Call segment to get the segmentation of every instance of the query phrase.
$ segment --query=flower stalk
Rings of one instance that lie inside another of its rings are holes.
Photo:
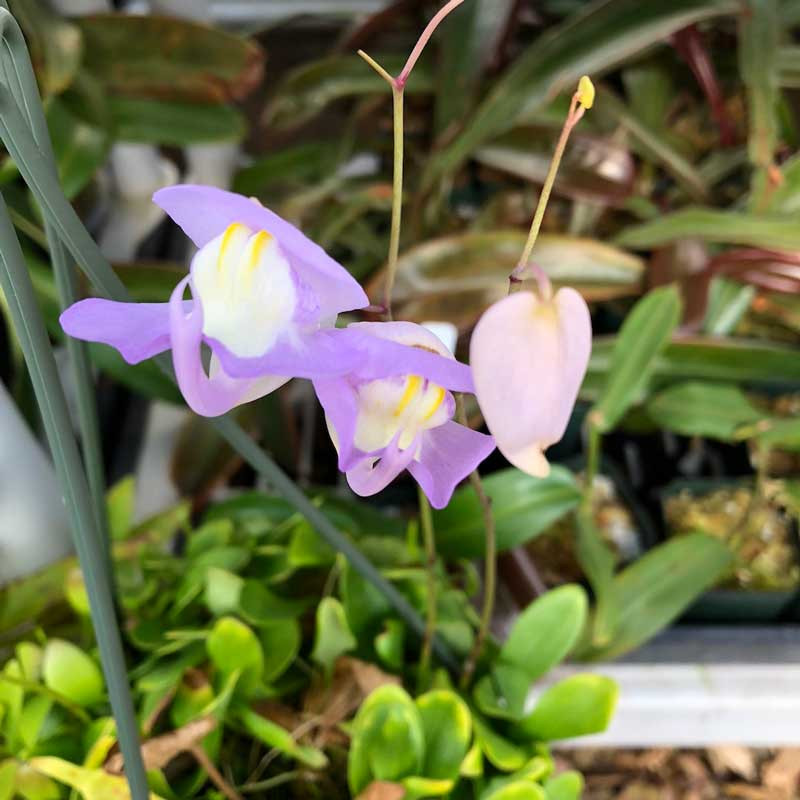
[[[437,623],[437,587],[436,568],[437,556],[436,551],[431,506],[422,488],[418,486],[419,518],[425,553],[425,565],[428,589],[427,594],[426,627],[421,650],[419,666],[419,682],[421,687],[426,686],[430,675],[431,663],[432,645]]]
[[[586,109],[591,108],[594,102],[595,90],[591,81],[587,76],[583,76],[571,100],[568,114],[558,140],[552,160],[541,191],[526,243],[519,261],[509,277],[510,291],[522,280],[540,231],[541,226],[559,167],[572,131],[584,115]]]
[[[358,53],[391,87],[393,102],[393,169],[391,221],[389,251],[386,269],[386,279],[384,289],[384,313],[387,320],[392,321],[392,297],[396,275],[399,252],[402,217],[404,161],[404,90],[411,73],[428,42],[439,25],[452,11],[464,2],[464,0],[449,0],[430,21],[415,45],[400,73],[395,77],[364,51],[359,49]]]

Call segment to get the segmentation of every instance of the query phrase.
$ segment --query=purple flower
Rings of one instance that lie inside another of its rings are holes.
[[[239,195],[206,186],[183,185],[161,189],[153,198],[199,247],[187,276],[178,283],[168,303],[122,303],[94,298],[76,303],[61,315],[61,325],[71,337],[113,345],[129,363],[137,363],[171,348],[178,383],[188,404],[200,415],[217,416],[242,403],[267,394],[294,377],[318,379],[340,376],[354,368],[360,355],[332,327],[338,313],[365,307],[369,301],[358,283],[342,267],[292,225],[254,201]],[[203,365],[202,344],[212,350],[208,371]],[[188,286],[191,299],[183,298]]]
[[[314,387],[325,411],[331,436],[338,452],[339,468],[346,473],[348,483],[357,494],[366,496],[378,493],[405,469],[412,473],[436,509],[446,506],[456,485],[493,451],[495,445],[491,437],[453,422],[455,401],[450,391],[474,392],[470,368],[458,362],[435,335],[421,326],[406,322],[356,323],[341,331],[348,344],[361,352],[360,364],[345,376],[314,379]]]

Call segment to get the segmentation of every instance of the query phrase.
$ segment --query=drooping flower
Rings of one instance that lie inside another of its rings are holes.
[[[549,464],[543,452],[564,435],[590,357],[592,336],[589,310],[581,295],[572,288],[561,288],[553,295],[548,278],[540,273],[540,292],[517,292],[497,302],[482,315],[471,337],[470,358],[478,402],[489,430],[494,437],[498,448],[511,463],[528,474],[543,477],[549,473]]]
[[[413,475],[435,508],[446,506],[455,487],[493,451],[494,443],[491,437],[453,422],[455,401],[451,391],[474,392],[470,368],[459,362],[433,333],[418,325],[406,322],[367,322],[352,324],[342,331],[351,345],[361,351],[361,362],[346,376],[313,380],[316,393],[325,411],[330,433],[338,452],[339,468],[346,473],[349,485],[360,496],[369,496],[382,490],[405,469]]]
[[[261,205],[242,196],[211,187],[186,185],[163,188],[153,198],[199,247],[187,276],[178,283],[168,303],[122,303],[96,298],[81,301],[63,312],[60,323],[69,336],[114,346],[129,363],[137,363],[171,348],[176,377],[187,403],[200,415],[216,416],[276,389],[292,377],[321,378],[344,374],[355,366],[360,355],[337,337],[333,325],[338,313],[365,307],[369,302],[363,290],[344,268],[289,223]],[[208,370],[203,363],[203,343],[212,351]],[[192,299],[184,298],[188,286]]]

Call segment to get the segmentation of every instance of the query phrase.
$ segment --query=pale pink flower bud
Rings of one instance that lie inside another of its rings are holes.
[[[572,288],[562,288],[552,296],[545,278],[542,293],[524,292],[514,293],[492,305],[481,317],[472,335],[470,357],[478,402],[489,430],[494,437],[498,448],[511,463],[528,474],[544,478],[550,470],[544,451],[562,438],[588,365],[592,338],[589,309],[581,295]]]

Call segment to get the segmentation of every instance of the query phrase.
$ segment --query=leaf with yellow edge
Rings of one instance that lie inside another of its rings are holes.
[[[125,778],[111,775],[100,769],[90,769],[78,766],[67,761],[56,757],[38,757],[30,760],[29,765],[38,772],[43,774],[78,791],[85,800],[131,800],[131,795]],[[161,797],[151,792],[148,800],[164,800]]]

